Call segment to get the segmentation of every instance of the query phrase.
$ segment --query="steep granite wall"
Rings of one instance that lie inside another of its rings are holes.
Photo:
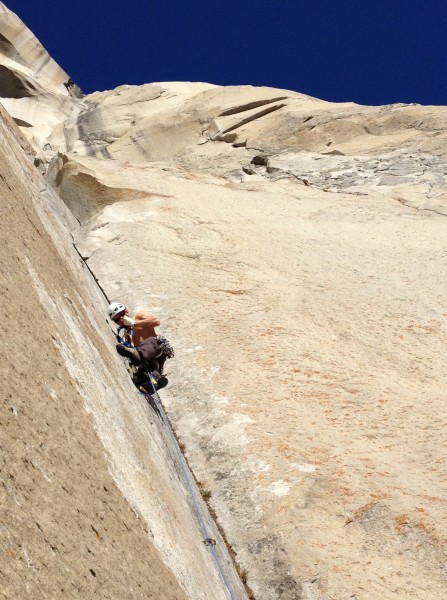
[[[122,362],[115,353],[112,334],[104,316],[106,302],[61,222],[77,225],[53,191],[49,189],[29,158],[34,154],[10,117],[0,108],[0,194],[2,210],[0,251],[2,332],[0,371],[2,384],[2,416],[0,428],[0,504],[3,517],[0,528],[1,596],[8,599],[63,598],[228,599],[228,592],[206,546],[184,480],[162,422],[144,398],[136,392]],[[234,574],[219,535],[208,522],[236,599],[246,597]]]

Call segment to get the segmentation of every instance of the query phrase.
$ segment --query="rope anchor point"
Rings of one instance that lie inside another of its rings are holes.
[[[205,538],[203,541],[204,544],[208,546],[215,546],[216,544],[216,540],[212,538]]]

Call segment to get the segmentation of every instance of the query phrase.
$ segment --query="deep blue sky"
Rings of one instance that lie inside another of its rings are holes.
[[[121,84],[139,84],[157,81],[203,81],[224,85],[252,84],[290,89],[331,101],[353,101],[363,104],[385,104],[398,102],[447,105],[447,0],[227,0],[223,1],[133,0],[62,0],[52,3],[36,0],[5,0],[6,6],[19,15],[59,64],[86,93],[113,88]]]

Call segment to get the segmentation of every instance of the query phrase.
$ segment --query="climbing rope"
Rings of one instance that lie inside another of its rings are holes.
[[[154,383],[156,383],[151,373],[147,372],[153,391],[151,395],[155,402],[158,411],[167,429],[172,442],[193,503],[197,517],[201,526],[204,538],[203,541],[206,546],[210,548],[212,554],[225,586],[231,599],[236,600],[232,592],[215,548],[217,542],[210,537],[208,529],[205,522],[203,513],[198,503],[188,470],[184,456],[181,452],[171,426],[162,405]],[[148,395],[148,392],[141,392],[145,395]]]

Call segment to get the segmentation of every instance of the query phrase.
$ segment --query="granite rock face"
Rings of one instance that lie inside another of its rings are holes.
[[[2,450],[0,460],[2,521],[0,531],[2,553],[1,586],[3,598],[112,598],[185,600],[189,598],[225,600],[229,594],[203,540],[203,530],[192,507],[192,499],[167,431],[157,413],[135,389],[114,347],[114,338],[104,318],[107,303],[92,275],[76,251],[67,228],[75,229],[78,223],[28,159],[31,150],[10,117],[0,109],[0,195],[3,208],[1,258],[2,311],[4,318],[0,371],[2,382],[2,419],[0,430]],[[205,526],[216,541],[216,552],[236,599],[246,597],[221,539],[201,500],[197,489],[194,494],[203,511]]]
[[[53,69],[48,87],[32,96],[35,118],[26,121],[27,107],[1,93],[3,103],[32,145],[38,165],[54,193],[64,201],[75,246],[109,298],[125,302],[133,310],[147,307],[162,318],[162,330],[176,346],[176,358],[168,365],[170,385],[162,396],[194,474],[211,493],[210,503],[258,600],[428,599],[444,597],[447,589],[445,501],[446,459],[446,324],[447,108],[400,104],[378,107],[330,103],[287,90],[174,82],[122,87],[81,97],[67,92],[62,75]],[[18,64],[19,47],[11,42],[8,56],[0,60],[5,67]],[[39,71],[30,64],[26,76],[35,85]],[[15,65],[13,70],[25,87],[25,75]]]
[[[36,150],[36,166],[43,165],[56,154],[48,140],[56,129],[63,137],[63,123],[80,110],[80,98],[83,94],[70,78],[49,55],[32,33],[16,15],[0,1],[0,101]]]

